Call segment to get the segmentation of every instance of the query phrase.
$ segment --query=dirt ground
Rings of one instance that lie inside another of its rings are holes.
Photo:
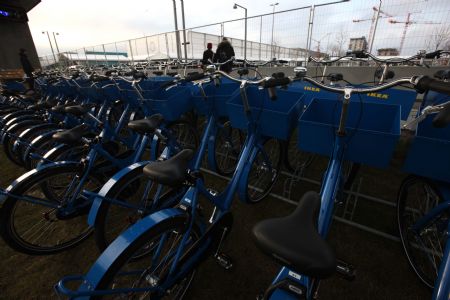
[[[319,292],[319,299],[430,299],[431,291],[424,287],[411,271],[401,248],[401,244],[335,221],[329,236],[329,241],[335,251],[338,258],[355,266],[357,273],[356,279],[350,282],[336,276],[322,282]],[[259,251],[251,239],[251,228],[258,221],[270,217],[286,215],[294,209],[292,205],[274,198],[269,198],[260,204],[250,205],[235,201],[233,209],[234,227],[222,250],[233,259],[233,269],[224,271],[213,259],[208,259],[198,270],[191,289],[186,299],[253,299],[267,288],[279,269],[278,265]],[[57,255],[38,257],[28,256],[14,252],[0,240],[0,299],[42,299],[57,298],[53,290],[53,285],[64,275],[85,273],[99,254],[92,237],[78,247]],[[395,202],[395,193],[402,175],[397,172],[372,170],[364,170],[367,192]],[[359,218],[366,222],[376,222],[395,234],[395,221],[392,210],[385,207],[381,209],[367,209]],[[0,150],[0,186],[5,187],[23,172],[8,161]],[[300,195],[312,187],[307,184],[296,186],[295,195]],[[220,187],[224,182],[213,179]],[[319,172],[314,177],[321,177]]]

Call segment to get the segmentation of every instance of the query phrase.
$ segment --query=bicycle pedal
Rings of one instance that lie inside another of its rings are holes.
[[[348,280],[349,281],[353,281],[356,277],[356,269],[351,265],[345,262],[338,260],[336,268],[336,272],[344,279]]]
[[[228,270],[232,268],[234,266],[230,257],[223,253],[219,253],[214,256],[214,259],[215,257],[217,263],[226,270]]]
[[[207,188],[207,190],[212,196],[216,196],[220,193],[219,192],[213,189],[209,188]]]

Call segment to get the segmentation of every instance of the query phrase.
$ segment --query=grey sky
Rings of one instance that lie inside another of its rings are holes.
[[[30,27],[39,55],[51,54],[46,35],[40,33],[44,30],[59,32],[58,41],[61,52],[82,47],[123,40],[174,30],[172,0],[132,0],[126,2],[122,0],[79,0],[74,2],[66,0],[44,0],[29,13]],[[321,50],[331,47],[341,32],[345,35],[347,47],[349,37],[368,36],[371,21],[354,23],[352,19],[370,19],[373,13],[372,6],[378,6],[379,0],[353,0],[349,2],[326,7],[321,7],[316,10],[313,38],[321,41]],[[412,24],[408,29],[405,45],[406,52],[413,52],[424,47],[425,41],[441,26],[448,26],[450,21],[450,0],[384,0],[382,9],[392,15],[396,20],[404,21],[408,12],[413,12],[411,19],[416,22],[434,22],[443,24],[428,25]],[[186,27],[190,27],[243,17],[244,13],[242,9],[233,10],[233,1],[223,0],[219,1],[185,0]],[[304,47],[306,43],[307,24],[309,11],[305,10],[276,15],[274,40],[281,45],[289,47]],[[386,19],[380,19],[374,49],[382,47],[398,47],[403,29],[403,24],[389,24]],[[252,16],[272,12],[269,4],[277,1],[265,0],[241,0],[236,3],[248,8],[248,15]],[[327,2],[316,0],[278,0],[277,11]],[[225,35],[243,39],[243,21],[225,24]],[[250,19],[248,23],[249,40],[258,41],[260,36],[260,19]],[[263,18],[261,37],[263,42],[271,42],[271,16]],[[220,34],[220,25],[197,30],[211,33]],[[181,28],[180,1],[176,0],[179,10],[179,25]],[[317,48],[317,42],[313,42],[312,47]]]

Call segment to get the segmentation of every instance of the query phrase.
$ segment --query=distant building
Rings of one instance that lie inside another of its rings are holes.
[[[397,48],[382,48],[377,50],[378,52],[378,56],[398,56],[399,54],[399,52]]]
[[[368,44],[366,39],[364,35],[363,37],[357,38],[352,38],[350,39],[349,48],[350,51],[358,51],[367,50]]]

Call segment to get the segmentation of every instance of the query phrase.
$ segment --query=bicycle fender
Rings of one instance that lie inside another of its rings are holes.
[[[151,162],[149,161],[141,161],[143,162],[138,162],[131,165],[123,169],[118,172],[105,183],[98,193],[98,196],[93,199],[91,208],[89,212],[88,219],[87,221],[89,226],[94,226],[96,223],[97,216],[102,204],[105,200],[104,198],[114,186],[118,182],[124,177],[135,170],[144,166]]]
[[[160,223],[170,221],[177,218],[188,218],[188,215],[182,210],[173,208],[169,208],[154,213],[140,220],[129,228],[115,239],[99,257],[89,270],[85,277],[86,279],[85,283],[80,287],[79,291],[83,291],[93,286],[98,286],[101,275],[108,271],[111,266],[132,243],[142,235],[152,229],[152,227],[159,225]]]
[[[75,169],[78,164],[79,163],[70,162],[66,162],[62,161],[41,166],[27,172],[16,179],[6,188],[0,197],[0,205],[8,198],[8,194],[14,191],[16,187],[26,180],[30,177],[35,175],[37,173],[47,169],[61,167],[59,166],[66,165],[73,165],[73,169],[74,167]]]
[[[24,153],[23,159],[26,160],[27,157],[37,148],[45,142],[47,138],[52,136],[55,132],[62,131],[61,129],[55,129],[42,134],[34,138],[28,146],[25,152]]]

